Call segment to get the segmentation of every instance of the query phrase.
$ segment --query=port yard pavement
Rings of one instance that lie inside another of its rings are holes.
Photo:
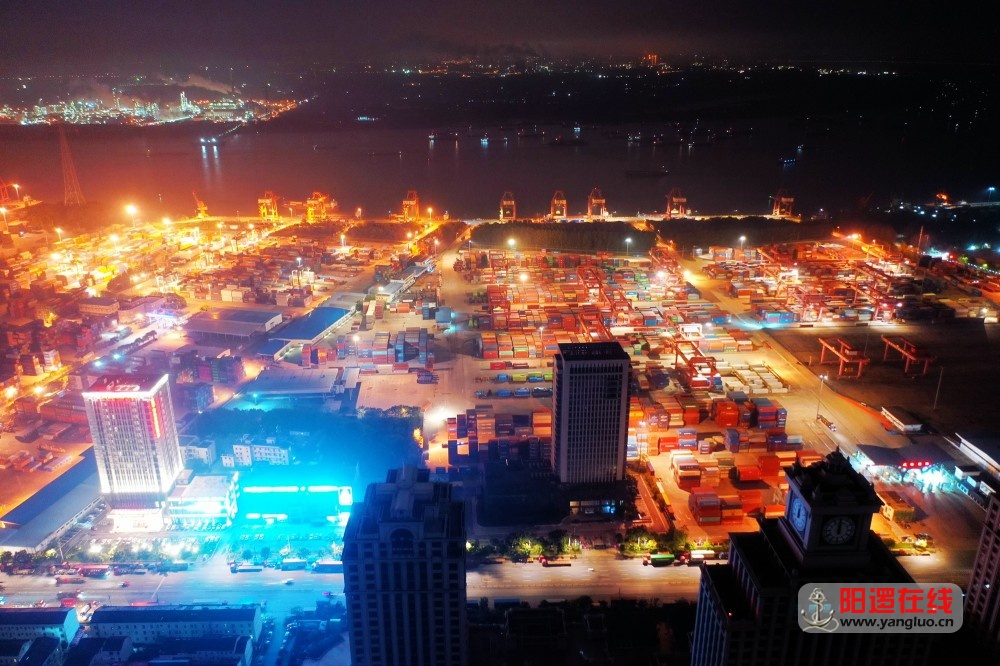
[[[946,434],[966,430],[1000,430],[1000,410],[996,409],[996,374],[1000,364],[1000,325],[982,323],[981,319],[968,318],[934,324],[875,324],[870,327],[836,326],[807,329],[773,329],[768,333],[796,359],[814,372],[835,375],[836,365],[819,366],[819,337],[841,337],[856,349],[864,350],[867,338],[867,356],[872,359],[861,380],[832,380],[836,392],[878,410],[883,406],[898,405],[917,415],[936,430]],[[904,337],[935,358],[927,374],[910,378],[904,375],[902,361],[882,361],[884,346],[881,335]],[[939,380],[941,384],[936,410],[934,402]]]

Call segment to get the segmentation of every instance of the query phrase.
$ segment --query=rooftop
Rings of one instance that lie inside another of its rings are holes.
[[[64,624],[69,613],[76,613],[76,609],[54,608],[13,608],[5,607],[0,610],[0,625],[10,626],[15,625],[60,625]]]
[[[160,622],[164,623],[213,621],[218,622],[249,622],[254,620],[260,611],[259,605],[218,606],[176,605],[138,606],[100,606],[92,615],[91,624],[114,623]]]
[[[390,470],[384,483],[369,484],[363,505],[355,505],[345,533],[345,541],[380,539],[382,525],[408,527],[417,531],[416,538],[451,538],[464,535],[463,504],[453,500],[450,484],[429,481],[429,470],[407,467],[397,470]]]
[[[171,494],[171,499],[186,499],[220,497],[227,496],[232,485],[232,478],[227,475],[200,475],[192,478],[189,484],[177,486]]]
[[[343,372],[342,368],[330,368],[310,369],[281,366],[283,367],[265,367],[257,377],[243,388],[242,393],[246,395],[323,395],[332,393],[335,385]]]
[[[133,393],[145,393],[151,391],[166,378],[166,375],[138,375],[111,374],[100,376],[85,393],[119,393],[125,395]]]
[[[320,307],[313,310],[306,315],[295,319],[287,326],[274,334],[273,338],[277,339],[310,344],[317,342],[346,317],[352,314],[348,310],[332,307]]]
[[[190,332],[248,337],[255,334],[262,334],[266,332],[269,324],[276,325],[281,322],[282,312],[236,308],[219,308],[204,312],[200,312],[190,317],[185,325],[185,329]]]
[[[593,342],[591,343],[562,343],[558,345],[559,353],[565,361],[603,360],[631,360],[618,342]]]

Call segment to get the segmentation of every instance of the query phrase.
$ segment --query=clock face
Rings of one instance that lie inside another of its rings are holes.
[[[793,496],[789,510],[789,514],[790,520],[794,528],[800,533],[804,533],[808,519],[808,511],[805,503],[799,496]]]
[[[831,518],[824,523],[822,534],[823,539],[827,544],[836,545],[840,545],[846,543],[851,540],[855,532],[855,523],[852,518],[845,516],[838,516]]]

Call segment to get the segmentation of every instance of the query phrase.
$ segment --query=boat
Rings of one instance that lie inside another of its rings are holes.
[[[518,138],[542,138],[545,136],[545,132],[537,129],[538,128],[525,129],[521,128],[517,133]]]
[[[663,167],[655,169],[631,169],[625,171],[625,176],[629,178],[659,178],[664,177],[668,174],[668,170]]]
[[[372,158],[383,157],[397,157],[402,156],[402,150],[398,151],[369,151],[368,156]]]
[[[789,165],[793,164],[797,162],[797,158],[793,157],[787,157],[785,158],[781,158],[779,159],[780,163],[781,163],[785,165]]]
[[[561,134],[547,144],[550,146],[560,147],[565,146],[580,146],[587,145],[587,141],[580,138],[573,137],[571,138],[567,138],[562,135]]]
[[[451,131],[433,131],[428,136],[429,141],[458,140],[459,136],[457,132]]]

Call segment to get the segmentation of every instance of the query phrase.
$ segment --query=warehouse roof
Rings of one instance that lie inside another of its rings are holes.
[[[92,449],[86,449],[79,461],[26,500],[3,515],[0,519],[7,524],[7,528],[0,530],[0,547],[6,550],[35,549],[50,540],[52,534],[76,516],[83,509],[94,503],[100,496],[100,486]]]
[[[238,308],[219,308],[204,312],[199,312],[192,316],[185,325],[185,329],[189,332],[228,335],[243,337],[248,337],[255,334],[264,334],[268,329],[268,324],[276,319],[279,323],[281,319],[281,312]]]
[[[324,307],[318,307],[302,317],[294,319],[290,324],[275,334],[272,338],[303,344],[314,344],[327,335],[346,318],[350,316],[351,312],[342,308]]]

